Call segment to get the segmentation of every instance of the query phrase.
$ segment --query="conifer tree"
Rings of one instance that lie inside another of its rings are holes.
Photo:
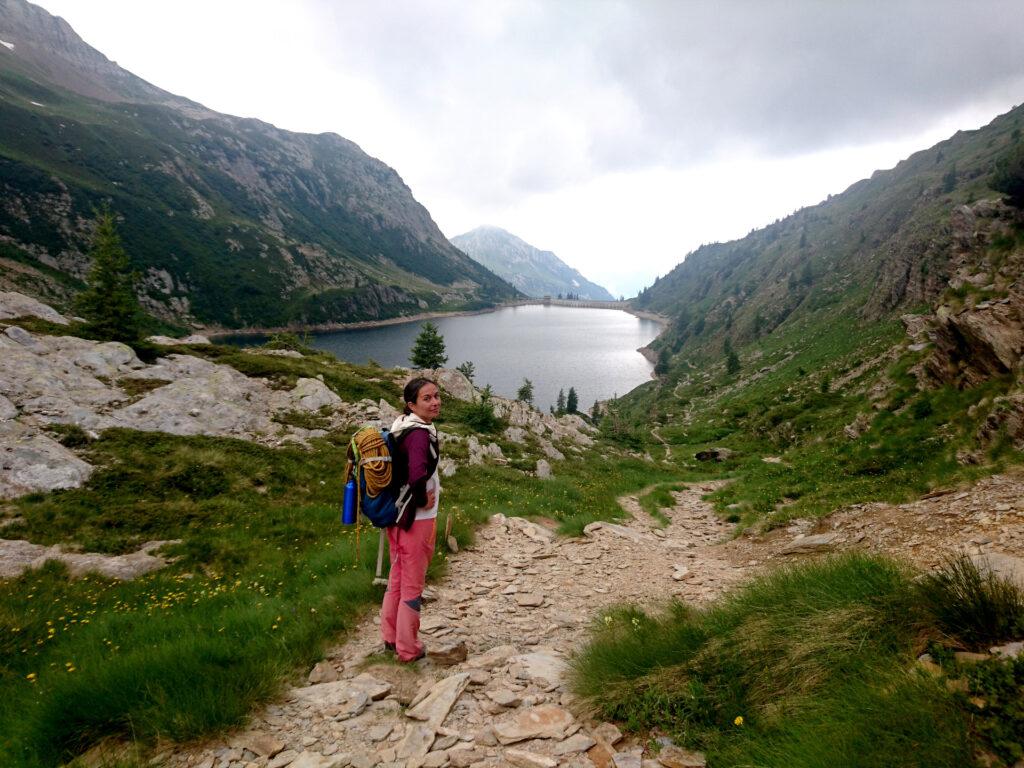
[[[437,326],[428,321],[423,324],[410,353],[410,361],[414,367],[432,369],[441,368],[449,359],[445,353],[445,345],[443,337],[439,332]]]
[[[528,378],[524,378],[523,383],[520,387],[517,393],[516,399],[520,401],[525,402],[532,405],[534,396],[534,390],[532,382]]]
[[[574,387],[570,387],[566,400],[565,407],[566,412],[570,414],[576,414],[578,411],[578,397]]]
[[[566,411],[566,398],[564,389],[560,389],[556,400],[555,413],[558,415],[563,415]]]
[[[142,336],[143,312],[135,292],[136,275],[123,248],[117,231],[113,213],[107,208],[97,214],[96,228],[90,248],[92,265],[87,282],[89,287],[76,298],[75,309],[87,321],[85,329],[87,334],[98,339],[130,343],[137,342]]]
[[[473,362],[469,361],[466,361],[455,368],[460,372],[472,383],[475,372],[475,367]]]
[[[741,366],[739,358],[732,346],[730,338],[726,338],[723,345],[723,350],[726,362],[726,370],[727,374],[732,375],[739,372]]]

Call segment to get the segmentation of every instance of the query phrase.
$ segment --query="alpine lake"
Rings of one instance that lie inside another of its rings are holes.
[[[533,382],[535,406],[544,410],[555,404],[559,391],[575,387],[580,411],[589,411],[594,402],[612,399],[651,379],[653,366],[638,350],[651,342],[663,330],[659,322],[634,316],[622,310],[533,305],[521,305],[484,313],[436,318],[432,320],[444,338],[450,369],[468,361],[474,363],[474,384],[480,389],[489,383],[496,394],[513,399],[525,378]],[[424,321],[315,333],[310,338],[311,346],[333,353],[339,358],[359,365],[374,361],[383,366],[409,366],[409,354]],[[259,345],[267,336],[237,335],[220,337],[217,342],[245,346]]]

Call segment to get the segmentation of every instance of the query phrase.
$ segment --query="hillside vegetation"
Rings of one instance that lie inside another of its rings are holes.
[[[842,504],[870,499],[900,500],[975,477],[1019,459],[1024,437],[1019,418],[1024,325],[1021,276],[1024,271],[1024,216],[992,187],[995,169],[1020,150],[1021,107],[977,131],[959,134],[851,187],[848,191],[734,242],[702,247],[633,302],[671,317],[669,328],[652,345],[658,352],[660,377],[617,402],[608,426],[635,443],[661,450],[661,442],[633,426],[649,418],[677,464],[695,466],[694,454],[711,446],[730,449],[708,471],[737,479],[715,497],[722,512],[750,524],[827,513]]]
[[[26,291],[64,306],[87,272],[86,247],[95,210],[107,205],[119,215],[119,227],[134,267],[142,274],[146,308],[166,321],[236,327],[347,322],[436,310],[475,309],[518,295],[515,289],[451,246],[396,172],[337,134],[301,135],[259,121],[220,114],[151,86],[117,67],[42,10],[18,0],[0,6],[0,20],[14,47],[0,49],[0,183],[5,195],[0,210],[0,287]]]

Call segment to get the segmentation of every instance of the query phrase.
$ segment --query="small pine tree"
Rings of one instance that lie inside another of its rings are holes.
[[[136,274],[132,271],[129,259],[122,246],[116,227],[114,216],[109,209],[104,209],[97,215],[96,228],[90,249],[92,266],[88,279],[88,288],[76,297],[75,310],[87,320],[85,330],[87,334],[98,339],[130,343],[137,342],[142,336],[143,313],[135,291]]]
[[[556,400],[555,413],[558,415],[563,415],[566,411],[566,398],[564,389],[560,389]]]
[[[725,356],[726,371],[728,375],[733,375],[739,372],[741,367],[739,358],[732,346],[730,339],[726,338],[723,345],[723,352]]]
[[[532,405],[534,396],[534,388],[532,383],[529,379],[524,377],[523,383],[518,390],[516,398],[518,400]]]
[[[596,423],[600,421],[602,414],[599,401],[595,400],[590,412],[591,419]]]
[[[455,368],[460,372],[472,383],[475,372],[475,365],[470,361],[466,361]]]
[[[813,282],[814,276],[812,267],[809,261],[806,261],[803,266],[800,279],[802,284],[809,287]]]
[[[671,357],[671,353],[668,348],[663,348],[659,351],[657,361],[654,368],[654,373],[658,376],[662,376],[668,373]]]
[[[955,188],[957,180],[957,172],[956,165],[954,162],[942,178],[942,184],[941,188],[943,193],[949,193]]]
[[[997,162],[989,183],[991,188],[1007,195],[1007,202],[1017,208],[1024,208],[1024,144],[1017,143],[1015,147]]]
[[[572,414],[578,413],[578,396],[574,388],[575,387],[570,387],[565,403],[565,409],[567,413]]]
[[[448,360],[445,350],[445,343],[436,325],[429,321],[424,323],[411,351],[409,359],[414,367],[419,368],[437,369],[443,366]]]

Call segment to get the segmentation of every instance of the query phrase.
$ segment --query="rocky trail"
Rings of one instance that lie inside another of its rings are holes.
[[[672,595],[691,601],[707,600],[742,578],[745,568],[716,553],[733,526],[721,522],[701,497],[715,487],[704,483],[681,492],[664,529],[642,511],[635,495],[619,499],[632,518],[622,524],[593,523],[583,538],[557,538],[549,527],[520,518],[497,515],[478,531],[476,544],[453,556],[448,575],[430,588],[420,633],[431,655],[410,667],[383,662],[376,616],[366,619],[346,643],[332,650],[310,675],[310,684],[290,690],[282,701],[255,715],[249,729],[217,742],[167,756],[167,765],[197,768],[342,768],[346,766],[540,766],[641,765],[642,746],[622,738],[615,725],[593,723],[577,712],[564,680],[568,661],[601,609],[626,602],[657,603]]]
[[[184,768],[296,768],[492,766],[702,766],[703,757],[672,747],[662,750],[655,760],[645,756],[642,742],[623,737],[614,724],[591,721],[566,688],[566,672],[572,654],[584,641],[590,622],[601,619],[603,609],[623,603],[658,605],[673,596],[695,603],[712,599],[766,565],[804,555],[853,548],[889,553],[929,568],[956,550],[987,558],[995,570],[1024,581],[1024,472],[990,477],[965,490],[942,492],[906,505],[864,504],[840,510],[819,522],[799,521],[767,533],[732,537],[732,526],[721,521],[702,497],[718,485],[698,482],[677,493],[675,507],[663,510],[671,522],[663,528],[643,511],[635,495],[618,500],[629,517],[619,523],[593,523],[580,538],[556,537],[549,527],[526,519],[496,515],[479,530],[475,545],[453,556],[447,576],[429,588],[420,633],[431,655],[412,666],[399,666],[382,655],[376,616],[369,617],[310,673],[308,683],[291,689],[281,700],[254,715],[248,728],[214,742],[157,755],[163,764]]]

